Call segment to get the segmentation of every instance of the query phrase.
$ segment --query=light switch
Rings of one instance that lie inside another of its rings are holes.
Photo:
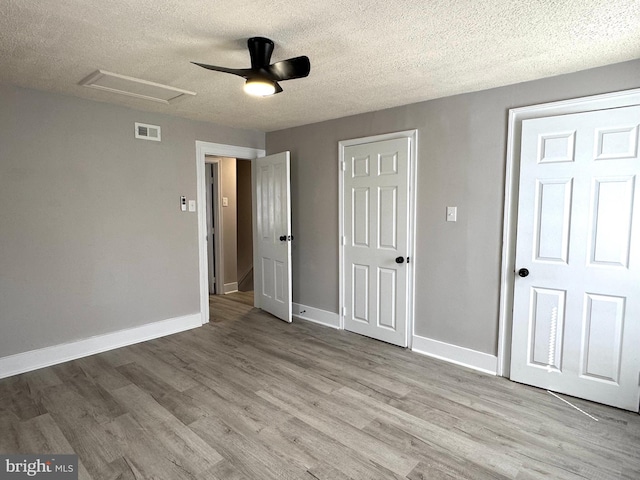
[[[196,210],[196,201],[194,200],[189,200],[189,212],[195,212]]]
[[[456,222],[457,220],[457,207],[447,207],[447,212],[446,221],[449,222]]]
[[[222,197],[222,206],[224,207],[228,207],[229,203],[229,201],[228,197]]]

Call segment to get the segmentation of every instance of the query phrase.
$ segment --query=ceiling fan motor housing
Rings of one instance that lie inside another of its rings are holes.
[[[262,37],[253,37],[248,39],[248,47],[250,55],[252,69],[260,69],[269,66],[271,57],[274,49],[274,42],[268,38]]]

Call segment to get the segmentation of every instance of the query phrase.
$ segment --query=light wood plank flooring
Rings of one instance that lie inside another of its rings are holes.
[[[254,292],[250,291],[242,292],[238,291],[231,294],[223,295],[210,295],[209,299],[210,315],[210,322],[218,323],[222,321],[243,319],[243,314],[248,312],[247,306],[252,307],[254,304]]]
[[[640,415],[574,399],[569,400],[600,420],[594,421],[545,392],[432,359],[350,333],[303,322],[286,324],[228,296],[212,299],[214,322],[201,328],[14,377],[0,381],[0,452],[79,454],[82,479],[209,479],[213,480],[314,479],[340,480],[345,479],[640,479]]]

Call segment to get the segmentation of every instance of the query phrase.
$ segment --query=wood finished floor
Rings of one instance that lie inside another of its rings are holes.
[[[222,295],[212,295],[209,297],[210,317],[210,322],[218,323],[227,320],[235,320],[243,318],[243,314],[247,313],[246,306],[252,307],[254,304],[254,298],[253,291],[241,292],[239,291],[232,294]]]
[[[425,357],[357,335],[304,322],[286,324],[250,307],[241,297],[213,297],[212,323],[197,329],[10,378],[0,381],[0,453],[78,453],[81,479],[209,479],[213,480],[314,479],[340,480],[345,479],[635,479],[640,478],[640,415],[570,398],[572,402],[600,420],[596,422],[543,391]]]

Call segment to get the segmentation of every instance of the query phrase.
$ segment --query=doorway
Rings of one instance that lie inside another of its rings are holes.
[[[206,155],[205,160],[205,181],[207,192],[206,217],[209,291],[209,295],[221,295],[234,293],[240,291],[249,294],[253,291],[253,249],[251,160]]]
[[[196,165],[198,216],[198,239],[199,261],[200,309],[201,320],[203,324],[209,322],[210,313],[209,274],[209,269],[207,233],[207,176],[206,171],[207,157],[211,157],[210,164],[217,157],[252,159],[264,156],[266,151],[261,149],[206,142],[196,141]],[[216,272],[217,294],[221,291],[220,284],[230,283],[225,278],[223,267],[221,276]],[[220,228],[216,237],[216,248],[220,248],[223,241],[220,237],[224,237],[223,228]],[[222,207],[221,189],[218,193],[219,205],[219,211]],[[220,259],[216,264],[219,271],[223,266],[224,262]],[[220,213],[217,218],[223,218]]]
[[[220,290],[217,284],[223,277],[221,270],[223,263],[221,260],[221,240],[222,230],[220,222],[221,218],[220,205],[220,161],[218,157],[207,156],[205,168],[206,202],[206,231],[208,266],[208,289],[210,295],[216,295]]]

